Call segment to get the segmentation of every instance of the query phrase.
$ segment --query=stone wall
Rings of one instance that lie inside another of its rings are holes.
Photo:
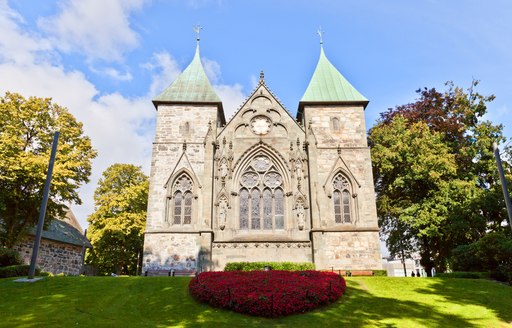
[[[74,245],[45,239],[41,239],[40,247],[38,253],[37,267],[39,267],[42,271],[49,272],[53,274],[58,274],[63,273],[69,275],[78,275],[81,273],[82,261],[82,247]],[[14,248],[19,252],[22,259],[25,264],[30,264],[31,260],[34,241],[34,237],[30,236],[27,239]]]
[[[332,232],[314,233],[315,262],[317,269],[353,270],[374,270],[382,268],[380,253],[379,235],[378,231],[363,231],[359,232],[355,231]]]
[[[262,261],[267,262],[312,262],[312,257],[311,242],[250,242],[228,243],[214,243],[212,248],[213,260],[213,270],[218,271],[223,270],[227,263],[232,262],[258,262]]]

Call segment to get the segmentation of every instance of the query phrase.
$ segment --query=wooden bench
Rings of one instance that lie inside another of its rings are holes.
[[[330,270],[323,270],[321,271],[333,272],[339,274],[343,276],[348,276],[350,272],[350,276],[373,276],[374,274],[372,270],[346,270],[332,269]]]
[[[144,272],[144,276],[194,276],[195,274],[195,270],[180,270],[170,269],[172,270],[164,269],[146,269]]]

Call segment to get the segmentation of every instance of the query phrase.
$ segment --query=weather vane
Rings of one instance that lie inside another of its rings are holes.
[[[323,42],[323,36],[324,32],[321,27],[322,26],[320,26],[317,32],[318,36],[319,35],[320,39],[320,43],[322,46]]]
[[[195,40],[199,41],[200,39],[200,31],[202,30],[202,26],[200,24],[196,24],[198,25],[195,25],[193,29],[196,34],[197,34],[197,39]]]

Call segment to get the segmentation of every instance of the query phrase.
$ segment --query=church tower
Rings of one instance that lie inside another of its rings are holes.
[[[204,178],[211,176],[213,171],[212,162],[215,138],[218,128],[226,123],[221,101],[213,89],[201,64],[198,38],[195,54],[190,64],[172,84],[153,100],[157,113],[155,139],[153,143],[147,218],[144,246],[144,268],[173,267],[177,269],[195,271],[200,260],[208,262],[212,234],[200,231],[211,231],[211,205],[212,181]]]
[[[369,101],[356,90],[331,63],[327,58],[321,45],[319,60],[310,82],[299,104],[297,119],[304,125],[308,147],[311,200],[312,237],[314,262],[318,268],[342,268],[347,270],[376,269],[381,267],[380,254],[379,232],[376,209],[370,152],[367,142],[364,111]]]
[[[368,102],[340,73],[328,60],[322,47],[317,66],[298,108],[297,120],[291,115],[266,84],[263,71],[256,87],[229,121],[225,121],[222,104],[209,82],[200,60],[198,43],[195,55],[191,63],[172,84],[153,100],[157,113],[156,133],[153,148],[143,266],[144,272],[166,273],[172,270],[182,274],[211,270],[223,270],[228,262],[313,262],[317,269],[362,270],[380,269],[380,247],[370,153],[367,143],[364,110]]]

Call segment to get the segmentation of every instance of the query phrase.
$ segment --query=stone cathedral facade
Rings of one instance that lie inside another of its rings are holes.
[[[379,236],[370,153],[367,143],[364,110],[368,102],[339,72],[326,57],[322,47],[319,60],[310,82],[299,104],[297,118],[292,117],[266,84],[262,73],[257,87],[230,120],[226,123],[222,103],[209,82],[200,60],[198,44],[193,60],[177,79],[153,101],[157,111],[156,132],[152,155],[147,223],[144,246],[143,270],[178,270],[199,271],[222,270],[228,262],[251,261],[273,261],[314,262],[317,269],[369,270],[381,268]]]

